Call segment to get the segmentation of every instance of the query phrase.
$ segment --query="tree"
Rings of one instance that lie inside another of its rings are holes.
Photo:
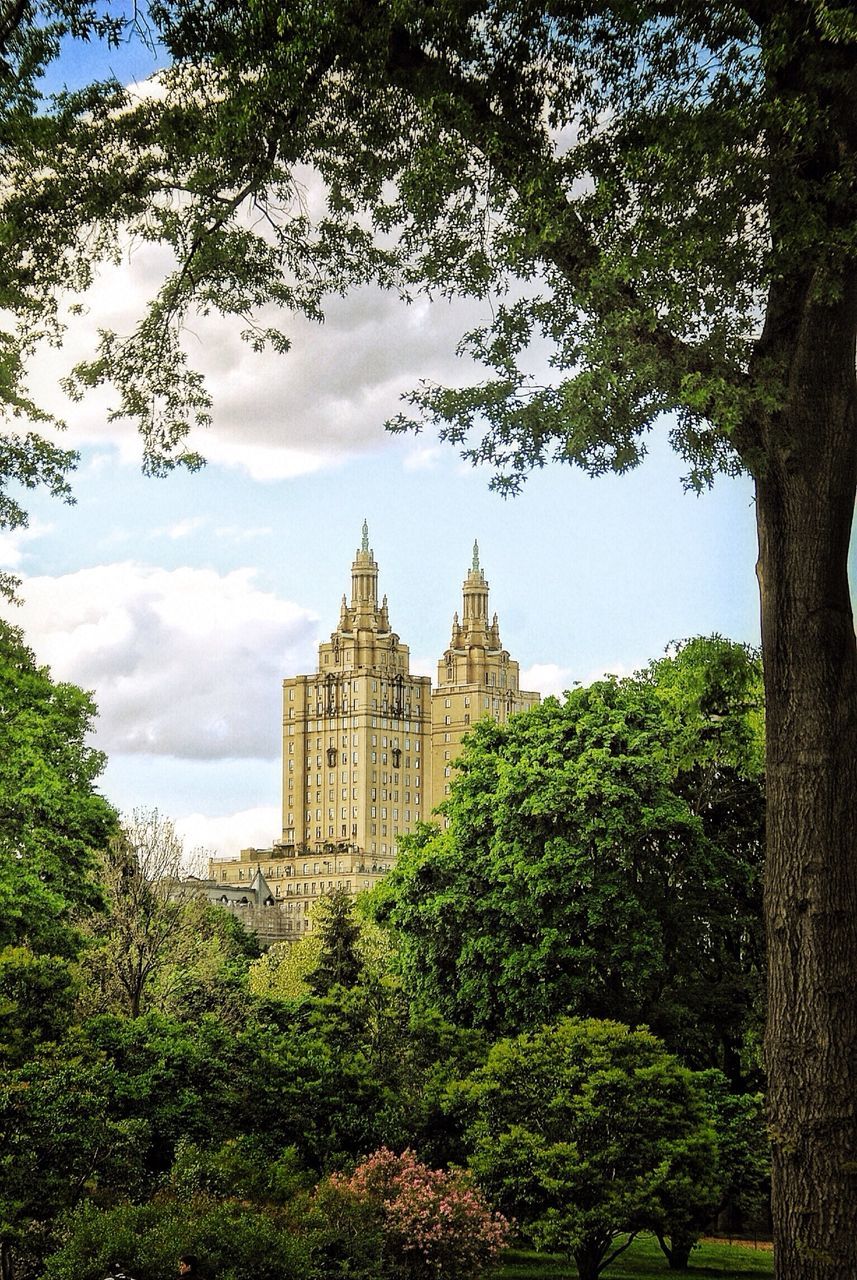
[[[596,1280],[603,1269],[629,1245],[637,1231],[691,1203],[697,1208],[717,1201],[712,1175],[716,1143],[707,1119],[703,1093],[690,1073],[650,1033],[609,1022],[567,1020],[492,1046],[486,1062],[465,1085],[473,1115],[470,1137],[474,1145],[471,1165],[480,1183],[538,1246],[573,1257],[581,1280]]]
[[[236,915],[200,897],[183,897],[184,889],[176,891],[179,909],[172,932],[167,960],[151,975],[145,998],[152,1008],[189,1022],[209,1012],[237,1030],[246,1023],[250,1002],[248,975],[251,964],[259,958],[259,945],[255,936],[247,931]]]
[[[321,996],[328,994],[334,985],[352,987],[359,981],[363,967],[359,947],[361,928],[355,917],[352,899],[344,889],[338,888],[326,894],[323,905],[314,922],[320,936],[320,945],[316,963],[306,976],[306,984],[314,995]]]
[[[98,854],[115,830],[115,813],[95,788],[105,759],[86,742],[96,713],[90,696],[72,685],[54,682],[47,668],[39,667],[18,630],[0,621],[0,1063],[17,1064],[26,1060],[42,1041],[58,1040],[71,1018],[74,984],[70,966],[81,946],[84,920],[101,905],[96,872]]]
[[[38,1226],[48,1224],[61,1210],[71,1208],[92,1192],[117,1187],[126,1192],[136,1190],[148,1128],[145,1121],[117,1118],[112,1107],[116,1079],[114,1070],[104,1064],[63,1060],[59,1055],[0,1072],[0,1260],[3,1280],[12,1280],[16,1256],[31,1250]]]
[[[309,976],[319,965],[322,949],[323,928],[319,928],[319,921],[324,919],[329,899],[325,894],[312,908],[313,930],[293,942],[275,943],[250,967],[248,978],[250,988],[254,995],[264,998],[299,1000],[311,993]],[[358,932],[354,941],[359,980],[370,985],[383,982],[390,972],[392,960],[392,943],[387,931],[381,928],[362,910],[353,920]]]
[[[853,1183],[857,1014],[850,990],[856,961],[857,654],[846,564],[857,483],[857,243],[855,239],[857,32],[851,8],[822,0],[753,0],[554,4],[461,0],[439,6],[412,0],[368,7],[363,0],[317,0],[287,12],[269,0],[156,0],[149,12],[176,63],[155,97],[130,107],[117,91],[70,95],[39,115],[32,108],[33,70],[15,48],[17,81],[6,112],[4,243],[10,308],[26,332],[9,346],[13,365],[61,285],[81,283],[80,242],[116,251],[107,222],[173,246],[178,264],[133,338],[108,336],[78,378],[86,384],[113,377],[123,410],[144,424],[154,462],[176,452],[194,414],[206,416],[205,394],[185,362],[179,335],[188,312],[214,308],[243,315],[252,341],[286,347],[286,337],[255,319],[264,301],[318,315],[326,292],[369,278],[402,288],[492,297],[492,321],[470,335],[467,344],[492,372],[482,385],[454,391],[426,386],[413,395],[417,426],[428,415],[471,458],[496,465],[500,489],[514,489],[527,469],[557,458],[596,473],[630,468],[643,457],[645,433],[672,413],[672,438],[700,487],[717,472],[749,471],[755,482],[767,713],[769,1014],[767,1042],[779,1274],[792,1280],[824,1280],[857,1269],[857,1203]],[[295,162],[314,167],[328,187],[327,208],[314,224],[292,174]],[[525,359],[534,337],[551,352],[553,379],[529,378]],[[26,4],[10,24],[16,42],[38,39],[37,22]],[[89,9],[48,7],[63,18]]]
[[[744,741],[747,711],[721,700],[718,722],[699,712],[698,684],[717,686],[714,671],[703,681],[702,646],[695,643],[634,678],[604,681],[570,692],[562,705],[553,698],[502,725],[483,720],[468,738],[444,813],[449,827],[406,838],[396,867],[376,894],[376,909],[397,933],[404,986],[454,1020],[505,1035],[571,1013],[648,1024],[694,1066],[721,1065],[740,1088],[743,1042],[758,1013],[761,962],[759,882],[764,814],[762,780],[739,765],[736,743]],[[739,647],[711,641],[714,654],[735,654],[752,689],[753,662]],[[677,663],[697,677],[688,689]]]
[[[174,960],[176,937],[180,929],[183,906],[191,895],[181,884],[184,847],[171,822],[156,811],[136,810],[123,824],[102,856],[102,879],[107,908],[106,915],[93,926],[102,943],[88,958],[88,973],[108,1005],[118,1000],[132,1018],[140,1014],[146,992],[155,979]]]
[[[39,667],[18,630],[0,621],[0,947],[22,945],[36,952],[73,956],[81,940],[77,928],[80,916],[98,905],[99,895],[95,872],[97,851],[103,848],[115,827],[115,813],[95,788],[105,757],[86,743],[96,711],[90,695],[72,685],[54,682],[47,668]]]
[[[372,1210],[368,1226],[380,1226],[379,1255],[375,1261],[375,1272],[390,1280],[428,1280],[441,1275],[450,1280],[468,1280],[479,1275],[496,1260],[508,1239],[510,1224],[493,1210],[466,1173],[432,1169],[417,1159],[410,1149],[398,1155],[383,1147],[361,1162],[349,1178],[335,1173],[318,1190],[321,1211],[329,1214],[337,1198],[363,1203]]]

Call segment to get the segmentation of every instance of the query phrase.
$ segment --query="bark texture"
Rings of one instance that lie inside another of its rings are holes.
[[[776,341],[779,318],[788,311],[790,333],[786,404],[765,426],[766,469],[757,482],[760,585],[767,710],[768,853],[765,894],[769,970],[767,1063],[773,1148],[773,1202],[777,1280],[842,1280],[857,1276],[857,729],[857,653],[847,573],[847,560],[857,480],[857,389],[855,385],[856,285],[847,285],[841,298],[812,302],[813,282],[808,280],[801,300],[772,297],[768,333]]]

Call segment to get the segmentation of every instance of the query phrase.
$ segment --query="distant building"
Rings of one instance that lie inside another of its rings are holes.
[[[378,602],[378,570],[364,521],[362,542],[353,559],[350,603],[343,595],[338,627],[319,648],[318,668],[314,674],[289,678],[283,681],[283,742],[282,835],[270,849],[243,849],[237,859],[210,861],[210,878],[221,889],[249,887],[262,873],[286,919],[288,937],[308,931],[311,899],[339,885],[353,895],[372,886],[394,865],[400,836],[428,819],[450,789],[452,767],[467,729],[485,715],[503,723],[510,715],[538,703],[540,695],[519,689],[519,666],[502,647],[496,613],[489,622],[488,587],[475,543],[472,564],[464,582],[461,618],[455,613],[450,644],[438,665],[438,686],[432,691],[430,678],[410,674],[408,648],[391,628],[386,595]]]
[[[257,869],[251,880],[245,884],[232,885],[213,879],[190,876],[165,882],[168,897],[185,901],[191,898],[204,898],[210,902],[228,909],[235,914],[245,928],[256,935],[264,945],[293,938],[294,930],[281,911],[275,896],[261,871]]]

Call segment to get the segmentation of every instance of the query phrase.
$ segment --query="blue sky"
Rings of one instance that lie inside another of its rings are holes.
[[[155,806],[176,820],[188,842],[224,853],[278,836],[280,680],[313,667],[316,646],[333,628],[366,517],[393,625],[411,651],[413,668],[431,675],[447,639],[476,537],[505,645],[529,677],[528,686],[550,693],[608,670],[623,674],[660,655],[669,641],[711,631],[758,643],[754,516],[750,481],[722,479],[701,498],[682,490],[682,465],[657,433],[645,464],[629,476],[591,479],[564,466],[534,473],[520,497],[505,501],[488,490],[489,473],[472,470],[428,435],[405,439],[386,436],[382,422],[398,408],[398,396],[423,376],[451,382],[473,374],[453,355],[458,335],[479,316],[476,304],[402,304],[371,289],[332,304],[325,326],[291,323],[294,347],[287,356],[255,355],[239,342],[236,326],[209,318],[188,339],[215,395],[214,425],[198,445],[210,460],[203,473],[148,480],[139,473],[139,447],[130,426],[106,421],[110,396],[100,392],[81,406],[65,403],[57,381],[89,349],[99,322],[129,328],[165,261],[149,247],[105,272],[62,352],[40,352],[32,373],[42,399],[68,419],[68,441],[82,450],[73,506],[29,494],[30,530],[0,537],[0,562],[23,576],[24,606],[3,614],[24,627],[30,644],[57,676],[93,689],[101,711],[96,740],[111,758],[102,789],[122,810]],[[132,50],[112,59],[121,77],[145,74],[145,59]]]

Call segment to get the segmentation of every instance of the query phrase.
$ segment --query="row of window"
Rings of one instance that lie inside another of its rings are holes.
[[[410,698],[410,693],[413,689],[418,697],[421,687],[414,685],[413,678],[390,684],[382,679],[380,683],[380,691],[377,678],[371,678],[369,682],[369,688],[372,693],[379,693],[383,696],[403,690],[406,698]],[[318,698],[324,696],[329,686],[325,683],[320,684],[313,683],[306,686],[308,697],[314,696]],[[360,683],[359,679],[348,682],[336,682],[331,686],[346,690],[353,695],[359,693]],[[295,685],[290,685],[288,689],[288,701],[295,701]]]

